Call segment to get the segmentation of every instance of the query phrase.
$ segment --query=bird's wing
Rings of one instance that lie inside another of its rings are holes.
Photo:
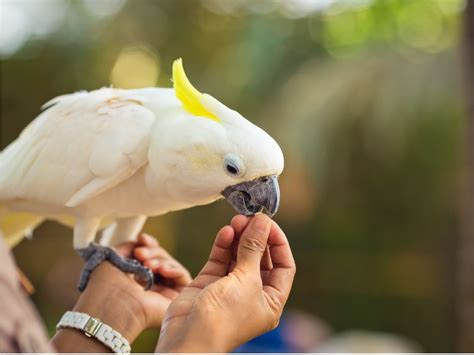
[[[22,133],[19,138],[4,150],[0,155],[0,200],[19,199],[60,206],[76,206],[119,184],[131,176],[149,161],[147,157],[151,127],[155,120],[155,114],[138,100],[127,95],[127,90],[105,88],[94,91],[61,96],[49,102],[45,111],[34,120]]]

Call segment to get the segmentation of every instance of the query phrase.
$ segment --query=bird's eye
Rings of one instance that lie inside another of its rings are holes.
[[[232,175],[237,175],[239,172],[238,168],[235,166],[229,163],[226,167],[228,172]]]
[[[245,172],[245,168],[243,163],[241,159],[237,156],[233,154],[228,154],[224,159],[224,167],[226,171],[229,175],[234,177],[238,177],[242,176]]]

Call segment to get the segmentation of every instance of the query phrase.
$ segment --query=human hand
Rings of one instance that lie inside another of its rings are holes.
[[[155,275],[159,276],[159,282],[146,292],[141,285],[134,280],[133,276],[122,272],[107,262],[100,265],[92,274],[88,286],[81,295],[73,310],[86,313],[100,320],[119,332],[131,343],[145,329],[160,326],[165,312],[170,303],[191,280],[189,272],[164,249],[159,244],[152,236],[141,234],[136,242],[127,242],[120,245],[116,248],[120,255],[127,257],[134,257],[148,267]]]
[[[218,233],[208,260],[199,274],[170,305],[165,315],[156,352],[228,352],[243,343],[277,326],[291,288],[295,273],[295,263],[286,237],[277,224],[264,215],[258,215],[250,219],[239,215],[233,218],[231,225],[223,227]],[[267,249],[268,259],[264,257]]]

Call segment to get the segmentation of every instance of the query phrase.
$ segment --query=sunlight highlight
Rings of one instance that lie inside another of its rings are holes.
[[[114,87],[130,89],[134,88],[151,87],[156,85],[159,76],[160,68],[160,63],[158,55],[156,54],[146,46],[134,46],[122,50],[117,59],[112,70],[110,79],[111,83]]]

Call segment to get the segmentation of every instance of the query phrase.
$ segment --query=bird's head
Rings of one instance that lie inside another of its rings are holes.
[[[187,201],[191,204],[205,204],[223,196],[239,214],[252,215],[261,211],[273,217],[278,208],[280,197],[278,178],[284,168],[284,159],[280,147],[270,135],[247,120],[237,112],[229,108],[210,95],[203,94],[194,88],[185,75],[181,59],[177,59],[173,64],[173,83],[178,106],[160,125],[160,131],[167,136],[154,140],[153,144],[158,144],[168,152],[173,152],[165,158],[158,153],[161,149],[152,149],[157,155],[149,158],[151,162],[159,160],[167,165],[166,171],[171,171],[169,177],[169,192],[174,198]]]

